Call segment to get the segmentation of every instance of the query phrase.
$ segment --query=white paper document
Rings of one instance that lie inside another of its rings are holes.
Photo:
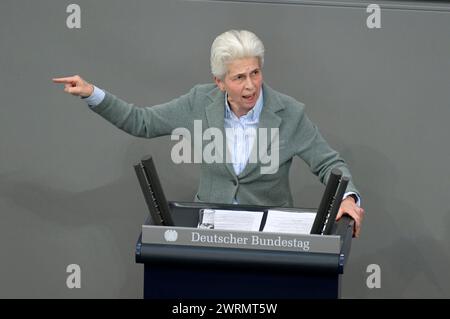
[[[266,222],[263,231],[266,232],[289,233],[300,234],[309,234],[313,225],[317,213],[309,212],[294,212],[274,210],[269,210],[268,213]]]
[[[215,229],[221,230],[242,231],[260,231],[262,220],[264,215],[264,211],[241,211],[229,210],[205,209],[202,218],[201,227],[205,225],[211,225]],[[297,234],[309,234],[312,228],[316,216],[315,212],[272,210],[268,210],[267,217],[262,232],[288,233]]]
[[[246,211],[217,210],[214,210],[214,229],[232,230],[241,231],[259,231],[263,216],[264,212]]]

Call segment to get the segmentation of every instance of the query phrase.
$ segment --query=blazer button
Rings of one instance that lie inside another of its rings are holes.
[[[237,184],[237,181],[235,180],[232,181],[234,186],[238,185]]]

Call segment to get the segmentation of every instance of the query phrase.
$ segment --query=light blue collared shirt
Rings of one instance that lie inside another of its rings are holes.
[[[261,88],[261,92],[256,102],[255,106],[245,115],[238,118],[232,111],[227,100],[227,94],[225,94],[225,113],[224,126],[226,133],[227,146],[230,154],[234,170],[238,176],[244,169],[250,156],[255,139],[259,121],[260,114],[263,107],[263,92]],[[105,96],[105,92],[94,85],[94,91],[90,96],[82,99],[91,107],[96,106],[102,102]],[[354,194],[358,198],[357,205],[360,206],[361,200],[357,193],[351,192],[344,193],[344,199],[350,195]]]
[[[254,107],[246,114],[238,118],[235,113],[231,109],[227,99],[229,95],[225,94],[225,113],[224,126],[226,134],[227,146],[231,156],[231,161],[236,175],[239,175],[244,169],[247,163],[255,141],[257,129],[258,127],[260,114],[263,107],[263,93],[262,89]]]

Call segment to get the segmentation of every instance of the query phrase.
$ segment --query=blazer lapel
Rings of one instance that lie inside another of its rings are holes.
[[[223,139],[222,142],[223,146],[223,150],[216,150],[223,152],[220,155],[226,168],[233,177],[233,178],[237,178],[232,164],[227,162],[227,158],[231,158],[227,145],[226,137],[225,132],[224,125],[225,107],[224,103],[225,99],[224,93],[217,89],[218,92],[210,93],[209,97],[214,101],[207,106],[205,110],[208,123],[208,127],[217,128],[221,131]]]

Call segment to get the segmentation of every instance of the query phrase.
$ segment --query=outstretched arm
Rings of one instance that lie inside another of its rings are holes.
[[[166,103],[149,107],[139,107],[124,101],[105,91],[100,91],[103,93],[103,97],[99,103],[95,105],[90,105],[92,110],[110,122],[117,127],[134,136],[151,138],[166,135],[170,135],[175,128],[182,127],[187,128],[191,126],[192,118],[192,104],[191,100],[195,90]],[[70,94],[84,98],[89,97],[93,94],[95,88],[93,84],[89,83],[79,76],[75,75],[70,77],[54,78],[52,82],[64,84],[64,91]],[[95,101],[95,93],[93,97]]]

